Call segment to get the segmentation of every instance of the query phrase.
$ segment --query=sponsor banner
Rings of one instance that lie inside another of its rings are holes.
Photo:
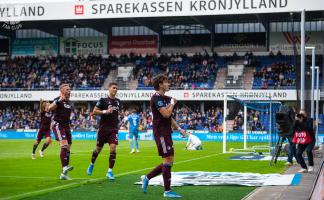
[[[158,52],[158,39],[156,35],[150,35],[146,36],[113,36],[109,38],[109,53],[112,54],[118,54],[116,55],[133,53],[138,54],[157,54]]]
[[[239,0],[241,1],[233,0],[148,0],[144,1],[140,0],[134,0],[130,1],[124,0],[112,0],[108,1],[104,0],[85,0],[81,1],[71,0],[35,0],[31,2],[30,0],[2,0],[0,6],[0,21],[27,21],[50,20],[79,19],[117,18],[157,17],[191,16],[216,15],[228,15],[245,14],[268,13],[293,12],[300,12],[303,8],[307,11],[323,10],[323,4],[322,0],[314,0],[310,3],[304,0],[271,0],[267,1],[263,0]]]
[[[25,130],[19,129],[21,130],[0,130],[0,139],[35,139],[37,135],[37,130]],[[93,131],[72,131],[72,136],[73,140],[96,140],[96,138],[97,132]],[[124,131],[119,131],[118,138],[120,140],[126,140],[126,132]],[[52,138],[55,138],[54,134],[52,132],[51,134]]]
[[[154,136],[153,135],[153,131],[151,130],[149,130],[145,132],[140,132],[139,135],[139,140],[153,140]]]
[[[74,55],[79,55],[96,54],[94,55],[101,54],[107,54],[107,37],[61,37],[60,40],[60,52],[61,54]]]
[[[192,56],[198,52],[201,52],[206,50],[207,52],[211,52],[211,50],[210,46],[205,45],[201,45],[199,46],[172,46],[168,47],[162,46],[161,49],[161,53],[164,54],[169,54],[171,52],[186,52],[187,54],[188,55]]]
[[[205,141],[219,141],[219,142],[223,141],[223,133],[211,133],[203,134],[195,133],[195,134],[200,140]],[[269,142],[270,138],[270,134],[247,134],[247,140],[250,142]],[[243,142],[244,140],[244,134],[242,133],[228,133],[226,136],[226,141],[229,142]],[[179,140],[185,140],[187,139],[183,139],[181,134],[179,133],[175,133],[172,135],[172,139],[176,141]]]
[[[258,161],[268,161],[272,160],[272,156],[268,156],[260,155],[248,154],[250,155],[239,155],[233,156],[228,158],[228,160],[246,160],[253,161],[251,160]],[[277,160],[284,161],[288,160],[287,159],[287,157],[278,157]],[[236,153],[234,152],[233,152],[234,154]]]
[[[266,48],[266,34],[264,33],[218,33],[220,34],[215,34],[215,43],[214,41],[215,48],[214,46],[215,51],[220,52],[245,52],[250,51],[255,52],[260,51],[262,52],[267,51]]]
[[[223,101],[226,95],[230,95],[234,97],[238,98],[242,100],[263,100],[286,101],[296,101],[296,90],[174,90],[167,92],[167,95],[171,96],[179,100],[186,101],[195,101],[199,100],[210,101]],[[59,96],[59,91],[0,91],[0,101],[39,101],[41,98],[47,100],[52,100]],[[124,101],[149,101],[151,97],[156,91],[150,90],[118,90],[117,97]],[[104,90],[84,90],[80,91],[71,91],[71,101],[96,101],[100,99],[108,96],[108,92]],[[229,101],[232,99],[228,99]]]
[[[191,34],[190,30],[185,30],[182,34],[172,35],[162,35],[161,40],[162,45],[164,48],[167,47],[174,47],[178,48],[185,47],[199,46],[201,51],[201,46],[209,46],[210,44],[210,34]]]
[[[5,56],[9,55],[9,39],[0,39],[0,56]]]
[[[25,55],[36,56],[44,55],[48,56],[53,55],[51,56],[56,56],[58,52],[58,43],[57,38],[17,38],[12,41],[11,49],[12,47],[12,55],[15,56],[27,56]]]
[[[234,78],[238,78],[238,76],[242,76],[244,71],[244,65],[228,65],[228,76],[233,76]]]
[[[289,174],[285,175],[277,174],[267,174],[251,173],[229,172],[214,172],[192,171],[188,171],[184,172],[172,172],[171,181],[171,186],[180,186],[195,185],[193,186],[202,185],[231,185],[256,186],[281,186],[298,185],[301,180],[300,174]],[[158,186],[164,186],[164,183],[162,175],[160,175],[151,179],[150,180],[149,185]],[[135,182],[134,184],[142,185],[142,182]]]
[[[0,130],[0,139],[36,139],[37,130],[26,130],[20,129],[18,130]],[[219,142],[223,141],[223,133],[207,132],[209,133],[193,133],[202,141],[219,141]],[[72,131],[72,139],[89,140],[96,140],[96,131]],[[263,134],[251,133],[247,135],[247,141],[252,142],[263,142],[268,143],[270,138],[270,134]],[[227,133],[227,142],[243,142],[243,133],[234,132],[232,133]],[[139,131],[139,140],[153,140],[153,133],[151,129],[147,131]],[[120,130],[118,134],[118,140],[128,140],[128,132],[124,130]],[[174,132],[172,135],[172,139],[176,141],[187,141],[187,138],[183,138],[179,132]],[[319,143],[324,143],[324,133],[320,133],[318,137],[319,137]],[[53,133],[52,135],[53,139],[54,137]]]
[[[270,32],[270,51],[274,52],[275,53],[279,51],[283,53],[284,54],[294,54],[294,47],[293,45],[295,42],[298,53],[300,53],[301,45],[301,37],[299,31],[298,33],[284,32],[280,33],[276,33],[272,32],[271,34]],[[305,34],[305,40],[306,46],[314,46],[316,47],[315,52],[316,50],[316,54],[322,54],[324,50],[324,40],[323,33],[321,32],[311,32]],[[307,50],[308,54],[311,54],[311,50]]]

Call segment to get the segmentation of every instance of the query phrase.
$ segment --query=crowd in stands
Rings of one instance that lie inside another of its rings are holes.
[[[248,110],[247,118],[247,122],[248,130],[251,131],[265,131],[269,126],[269,118],[267,113],[262,113],[258,111],[250,110]],[[239,110],[239,111],[235,117],[234,119],[233,130],[243,131],[244,118],[242,110]]]
[[[212,107],[202,112],[201,111],[199,107],[194,106],[190,108],[186,106],[182,106],[184,107],[177,107],[174,112],[175,114],[174,118],[181,127],[182,128],[186,130],[186,129],[195,130],[202,130],[216,132],[220,132],[224,129],[222,129],[223,115],[223,111],[221,108],[217,107]]]
[[[197,53],[190,57],[184,53],[153,55],[147,55],[143,56],[134,54],[115,56],[110,55],[106,57],[90,55],[86,57],[82,56],[65,56],[59,55],[55,57],[20,57],[10,58],[0,61],[0,90],[21,89],[57,89],[61,83],[70,83],[73,89],[100,89],[103,85],[110,71],[121,65],[128,64],[134,65],[133,75],[133,79],[138,81],[138,89],[152,89],[152,79],[157,74],[164,73],[169,77],[172,88],[181,89],[213,89],[218,70],[221,67],[236,60],[245,60],[247,65],[251,67],[256,67],[256,71],[254,75],[254,80],[253,89],[290,89],[296,86],[296,78],[295,67],[280,56],[254,56],[252,52],[248,52],[243,56],[239,56],[235,53],[231,56],[219,56],[215,53],[211,55],[206,52],[201,53]],[[264,63],[265,59],[268,62]]]
[[[38,113],[38,110],[30,106],[22,106],[24,107],[18,106],[11,106],[4,108],[0,109],[0,128],[3,129],[30,129],[39,128],[40,124],[40,117]]]
[[[174,111],[173,116],[182,129],[199,130],[218,132],[222,132],[223,116],[223,110],[219,107],[211,107],[202,112],[199,107],[195,106],[190,107],[184,106],[177,106]],[[40,125],[40,117],[39,110],[31,106],[10,106],[0,110],[0,129],[38,129]],[[77,130],[86,130],[95,131],[98,127],[100,117],[96,116],[92,117],[91,111],[86,107],[77,107],[72,111],[71,118],[72,129]],[[267,119],[262,120],[262,115],[257,111],[250,111],[248,114],[248,125],[250,130],[255,131],[263,131]],[[152,124],[153,120],[151,111],[148,109],[144,112],[140,112],[140,123],[139,130],[145,130],[152,129]],[[243,114],[241,110],[235,115],[234,121],[233,130],[243,130]],[[121,113],[121,130],[127,130],[127,118],[129,111],[124,109]]]
[[[162,54],[158,57],[154,56],[148,56],[144,59],[137,60],[134,72],[134,79],[138,79],[138,85],[145,88],[152,87],[152,79],[155,75],[160,73],[164,73],[168,76],[171,83],[171,88],[182,89],[209,89],[213,88],[217,73],[217,63],[216,61],[217,55],[210,56],[206,51],[204,54],[198,53],[189,58],[185,53],[168,55],[166,54]]]
[[[71,88],[100,88],[103,84],[109,72],[109,69],[116,65],[118,59],[115,57],[110,57],[109,59],[105,59],[100,56],[90,55],[86,57],[63,56],[51,57],[21,57],[9,58],[4,61],[0,61],[0,89],[4,90],[9,89],[56,89],[62,82],[71,84]]]
[[[295,87],[296,83],[296,79],[295,66],[287,63],[288,62],[280,62],[278,63],[274,63],[270,65],[259,68],[258,67],[255,73],[254,72],[254,76],[255,82],[256,84],[254,88],[261,87],[257,89],[276,89],[287,88],[291,88]]]

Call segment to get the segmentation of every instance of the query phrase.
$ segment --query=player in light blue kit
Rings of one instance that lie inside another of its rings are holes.
[[[133,109],[131,114],[128,117],[128,125],[129,137],[131,148],[131,154],[135,153],[135,145],[136,147],[136,152],[139,152],[138,137],[138,130],[140,121],[140,117],[137,113],[136,109]]]

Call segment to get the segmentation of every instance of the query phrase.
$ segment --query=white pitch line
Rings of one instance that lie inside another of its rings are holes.
[[[0,198],[0,200],[3,200],[15,198],[26,197],[33,194],[37,194],[45,192],[49,192],[60,189],[69,188],[72,186],[77,185],[81,185],[86,183],[90,183],[97,182],[102,180],[106,180],[106,178],[98,178],[94,179],[90,179],[79,182],[68,184],[61,186],[54,187],[40,190],[37,191],[29,192],[17,195],[10,196],[8,197]],[[174,163],[174,165],[202,159],[220,155],[224,153],[216,153],[218,154],[213,154],[206,156],[190,159],[177,162]],[[150,169],[153,169],[155,166],[151,167],[149,167],[137,170],[121,173],[116,175],[116,177],[118,177],[135,173],[143,171]]]
[[[0,178],[10,178],[25,179],[49,179],[58,180],[58,177],[34,177],[18,176],[0,176]],[[73,179],[85,180],[89,178],[87,178],[75,178]]]
[[[0,153],[0,158],[1,160],[1,155],[28,155],[26,154],[30,155],[31,153],[30,154],[26,153],[24,153],[20,152],[22,153],[17,152],[19,153],[11,152],[6,152],[4,153]],[[72,154],[81,153],[92,153],[93,151],[93,149],[86,151],[73,151],[73,147],[72,150]],[[148,146],[146,146],[139,148],[141,149],[154,147],[157,145],[152,145]],[[117,146],[117,150],[128,149],[132,149],[129,147],[122,147],[118,148]],[[104,149],[103,150],[104,152]]]

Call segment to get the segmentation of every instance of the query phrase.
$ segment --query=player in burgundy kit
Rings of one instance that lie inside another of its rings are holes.
[[[32,159],[36,159],[36,157],[35,152],[38,146],[42,139],[43,138],[45,137],[45,142],[43,145],[42,149],[39,151],[40,157],[43,157],[44,155],[43,151],[52,143],[50,132],[51,132],[51,127],[52,113],[50,112],[46,112],[45,109],[50,103],[41,99],[40,103],[41,119],[40,124],[40,128],[38,131],[37,135],[36,140],[33,146],[32,157]]]
[[[114,180],[115,178],[113,174],[112,170],[114,166],[116,157],[116,147],[118,144],[119,117],[119,112],[121,109],[120,100],[116,96],[118,89],[117,83],[110,83],[108,87],[109,93],[108,98],[101,98],[97,103],[93,111],[93,115],[100,115],[101,117],[99,127],[97,134],[97,138],[96,149],[92,152],[91,162],[87,170],[87,174],[90,175],[92,174],[95,162],[105,143],[108,143],[110,147],[109,166],[106,176],[109,180]]]
[[[59,179],[66,180],[70,180],[70,177],[67,176],[67,173],[73,169],[73,167],[69,165],[70,154],[70,150],[72,142],[72,139],[70,127],[70,118],[72,107],[69,103],[70,95],[71,92],[69,84],[62,84],[60,87],[60,96],[54,99],[54,101],[48,106],[47,111],[55,111],[54,116],[54,121],[52,129],[55,135],[56,139],[59,143],[61,148],[60,156],[62,167],[62,172]]]
[[[186,136],[186,132],[177,125],[176,121],[172,118],[172,114],[174,107],[176,103],[176,99],[165,95],[165,92],[169,91],[170,84],[167,77],[163,75],[159,75],[153,79],[153,85],[156,92],[151,98],[150,103],[151,108],[153,115],[153,131],[154,137],[158,150],[159,156],[163,157],[162,158],[162,163],[157,166],[148,174],[142,177],[142,190],[146,194],[148,185],[150,179],[162,173],[163,178],[164,182],[164,192],[163,196],[166,197],[176,198],[181,196],[172,191],[170,186],[171,184],[171,168],[173,164],[174,158],[174,150],[172,138],[171,136],[172,132],[172,128],[179,130],[184,139]]]

